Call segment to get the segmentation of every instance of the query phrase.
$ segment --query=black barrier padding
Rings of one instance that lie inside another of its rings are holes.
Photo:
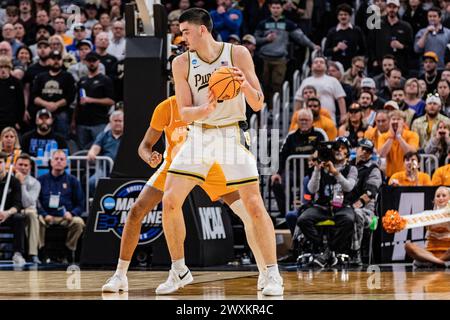
[[[116,157],[113,170],[111,176],[118,178],[140,178],[147,177],[154,171],[143,161],[139,157],[137,151],[140,143],[143,138],[148,127],[155,107],[166,98],[166,85],[167,75],[165,69],[165,62],[164,39],[152,37],[127,38],[126,51],[124,83],[124,110],[125,114],[124,121],[124,133],[121,139],[121,143]],[[156,148],[159,152],[163,152],[163,146],[160,141]]]
[[[233,259],[233,233],[229,215],[220,202],[211,202],[208,196],[200,187],[196,187],[190,194],[183,205],[183,211],[186,228],[185,257],[187,265],[203,267],[226,264]],[[122,190],[135,179],[100,179],[92,207],[88,218],[83,241],[81,260],[81,265],[107,265],[114,266],[118,261],[120,246],[120,238],[111,230],[116,228],[114,223],[110,230],[99,230],[98,225],[99,217],[102,213],[101,200],[108,194],[112,195],[118,190]],[[152,242],[138,245],[135,254],[147,253],[152,266],[168,266],[171,262],[164,235],[162,234]],[[146,181],[139,179],[142,185]]]

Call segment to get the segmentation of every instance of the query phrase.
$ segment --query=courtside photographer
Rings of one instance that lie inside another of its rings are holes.
[[[297,222],[300,229],[305,236],[312,244],[315,256],[313,262],[316,265],[322,268],[329,266],[335,266],[339,261],[338,257],[350,250],[350,242],[353,232],[353,226],[355,215],[349,200],[350,193],[353,189],[356,183],[358,174],[357,169],[348,162],[351,145],[348,139],[344,137],[339,137],[333,142],[325,142],[320,144],[318,148],[318,156],[315,162],[315,167],[308,185],[308,189],[314,196],[312,207],[305,210],[300,216]],[[321,234],[316,224],[326,220],[333,220],[335,225],[328,239],[328,245],[324,245]]]

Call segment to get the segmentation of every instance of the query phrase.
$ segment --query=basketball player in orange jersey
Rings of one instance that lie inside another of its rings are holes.
[[[183,121],[190,123],[187,139],[173,160],[168,172],[163,199],[163,227],[172,261],[171,269],[167,280],[156,288],[156,294],[169,294],[192,282],[192,276],[184,261],[184,243],[186,231],[183,221],[182,206],[187,196],[196,185],[204,182],[207,175],[214,163],[218,163],[222,168],[228,185],[237,188],[244,207],[249,214],[254,228],[257,242],[267,269],[263,295],[279,296],[283,294],[283,280],[279,273],[276,257],[276,247],[274,227],[263,203],[259,188],[259,176],[255,157],[244,147],[242,124],[245,120],[246,100],[253,110],[258,111],[262,108],[264,99],[250,53],[245,47],[215,41],[211,35],[212,25],[211,17],[206,10],[194,8],[184,11],[179,19],[181,32],[189,51],[175,58],[172,65],[177,103]],[[212,92],[208,90],[208,80],[212,73],[221,66],[233,67],[235,77],[240,83],[241,91],[234,98],[223,101],[217,101]]]
[[[140,194],[136,202],[132,207],[126,221],[121,241],[120,256],[115,274],[110,278],[102,288],[102,292],[111,292],[128,291],[128,280],[126,276],[131,259],[139,239],[142,221],[147,213],[155,207],[162,200],[167,172],[173,158],[186,139],[187,131],[187,123],[182,121],[178,111],[175,97],[173,96],[160,103],[155,109],[148,129],[138,151],[141,158],[154,168],[162,161],[162,155],[156,151],[153,151],[153,147],[160,138],[163,132],[165,133],[166,148],[163,165],[153,174]],[[255,235],[250,217],[243,206],[236,189],[226,186],[225,178],[219,165],[215,164],[211,169],[202,187],[214,202],[221,197],[228,204],[235,214],[239,216],[244,223],[246,233],[249,245],[253,252],[260,272],[257,286],[260,291],[264,286],[265,276],[265,265],[260,250],[256,244]]]

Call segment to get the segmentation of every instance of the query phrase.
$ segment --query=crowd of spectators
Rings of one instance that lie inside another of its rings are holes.
[[[67,170],[68,156],[80,151],[87,155],[88,161],[95,161],[97,156],[106,156],[115,159],[123,131],[123,80],[125,49],[124,1],[118,0],[95,1],[85,0],[74,1],[54,0],[4,0],[0,9],[0,164],[0,194],[3,194],[11,162],[15,164],[7,194],[7,201],[0,215],[0,222],[11,225],[14,236],[12,260],[19,265],[25,264],[25,257],[32,263],[41,263],[39,256],[45,246],[45,232],[48,226],[58,225],[68,229],[64,255],[60,258],[73,261],[78,241],[84,229],[86,216],[86,196],[92,196],[97,178],[106,176],[108,172],[90,172],[90,195],[85,194],[84,181],[80,181]],[[49,159],[48,164],[41,162],[44,155]]]
[[[257,73],[263,88],[267,105],[270,110],[274,93],[279,92],[284,81],[291,79],[292,71],[301,67],[306,47],[313,53],[310,63],[310,74],[305,74],[298,90],[294,94],[293,114],[288,135],[281,146],[279,171],[271,177],[272,190],[281,215],[286,217],[289,227],[295,236],[302,233],[313,245],[313,250],[320,254],[314,257],[314,263],[321,266],[338,264],[337,256],[350,253],[355,263],[360,264],[361,228],[369,226],[375,213],[374,201],[382,184],[396,186],[449,185],[447,157],[450,153],[449,137],[450,121],[448,112],[450,80],[450,1],[436,0],[311,1],[307,0],[273,1],[242,0],[238,1],[219,0],[214,1],[164,1],[169,11],[169,30],[172,35],[172,45],[178,48],[184,46],[176,17],[191,6],[202,7],[211,12],[214,24],[213,34],[219,40],[247,46],[252,55]],[[293,212],[286,208],[285,180],[288,175],[304,185],[304,194],[289,197],[303,206]],[[290,155],[311,155],[303,177],[293,177],[293,172],[286,172],[284,163]],[[327,217],[334,217],[337,233],[330,239],[327,251],[322,247],[316,224]],[[321,162],[316,151],[324,141],[336,141],[331,148],[334,158]],[[421,155],[436,155],[439,164],[427,163],[432,169],[430,175],[420,171]],[[343,197],[342,203],[336,206],[336,198]]]

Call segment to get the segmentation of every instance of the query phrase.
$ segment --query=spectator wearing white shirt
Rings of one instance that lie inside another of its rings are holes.
[[[88,30],[91,30],[94,25],[99,22],[96,18],[96,17],[98,13],[98,9],[97,4],[93,3],[86,3],[85,8],[86,12],[87,20],[84,25],[85,25]]]
[[[32,262],[36,264],[41,264],[38,257],[39,241],[39,222],[37,210],[37,203],[41,187],[40,182],[35,178],[30,175],[32,165],[32,161],[29,155],[23,152],[18,158],[15,166],[16,170],[15,177],[21,183],[22,205],[23,207],[22,212],[26,218],[26,227],[28,238],[28,254]]]
[[[122,20],[114,22],[113,27],[113,36],[111,39],[107,52],[112,55],[116,57],[119,61],[124,59],[125,57],[125,42],[126,44],[125,35],[125,29],[124,22]]]
[[[318,97],[320,100],[322,107],[328,110],[334,122],[336,123],[336,105],[335,101],[337,101],[340,113],[341,124],[346,118],[346,110],[345,99],[346,95],[340,83],[337,79],[326,74],[327,68],[327,63],[325,57],[314,57],[311,68],[313,75],[304,79],[296,93],[294,100],[299,101],[303,101],[302,92],[304,87],[309,85],[316,88]]]

